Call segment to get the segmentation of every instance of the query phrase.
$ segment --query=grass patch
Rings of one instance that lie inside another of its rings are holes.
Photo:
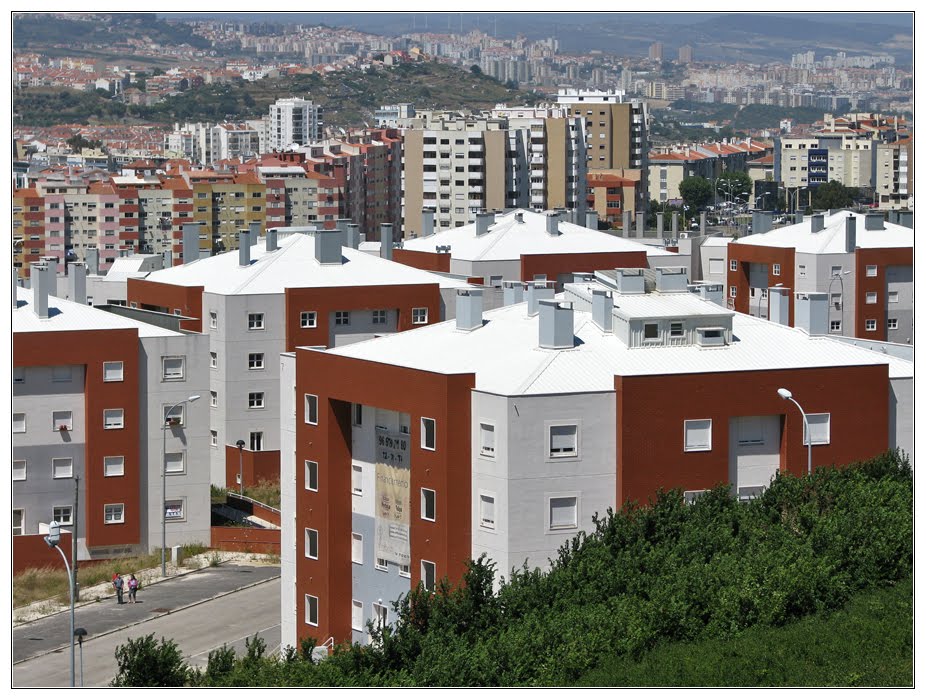
[[[763,626],[749,629],[733,639],[661,644],[638,659],[614,657],[580,678],[576,685],[607,687],[671,687],[686,686],[709,687],[910,687],[913,683],[913,608],[912,579],[907,579],[892,587],[876,589],[856,596],[842,609],[830,614],[815,614],[795,623],[776,628]]]
[[[255,486],[245,487],[244,491],[244,495],[263,504],[274,508],[279,509],[281,504],[280,485],[279,481],[261,481]]]

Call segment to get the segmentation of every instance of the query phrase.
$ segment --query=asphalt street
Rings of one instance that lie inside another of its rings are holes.
[[[191,665],[205,665],[209,651],[227,644],[243,652],[245,638],[257,634],[264,638],[269,653],[278,649],[280,641],[279,614],[279,567],[225,565],[198,571],[151,585],[139,593],[137,604],[116,605],[115,596],[76,609],[75,626],[86,628],[89,633],[83,644],[84,686],[106,686],[117,672],[115,648],[130,639],[150,634],[175,640]],[[66,687],[69,683],[69,612],[64,612],[17,627],[13,632],[13,687]],[[79,646],[76,679],[80,685]]]

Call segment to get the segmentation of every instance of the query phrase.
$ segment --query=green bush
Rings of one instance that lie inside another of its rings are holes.
[[[125,644],[117,647],[115,654],[118,666],[118,673],[110,685],[114,687],[183,687],[191,678],[190,668],[183,662],[183,656],[176,644],[171,640],[161,639],[160,643],[156,641],[152,633],[144,637],[130,640]]]

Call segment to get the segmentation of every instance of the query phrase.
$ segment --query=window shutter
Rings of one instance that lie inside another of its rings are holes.
[[[562,498],[550,498],[550,528],[567,527],[572,527],[576,526],[576,497],[566,497]]]

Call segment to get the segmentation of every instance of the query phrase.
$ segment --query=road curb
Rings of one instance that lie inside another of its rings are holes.
[[[280,573],[266,579],[248,584],[174,609],[167,612],[154,614],[149,617],[94,635],[94,638],[100,638],[127,629],[131,627],[179,612],[259,585],[282,578]],[[70,645],[66,644],[55,648],[44,651],[14,662],[13,666],[70,648]],[[163,579],[151,585],[181,577],[190,573],[195,573],[203,569],[194,570]],[[60,612],[48,616],[42,619],[60,614]],[[70,612],[66,610],[61,612]]]

